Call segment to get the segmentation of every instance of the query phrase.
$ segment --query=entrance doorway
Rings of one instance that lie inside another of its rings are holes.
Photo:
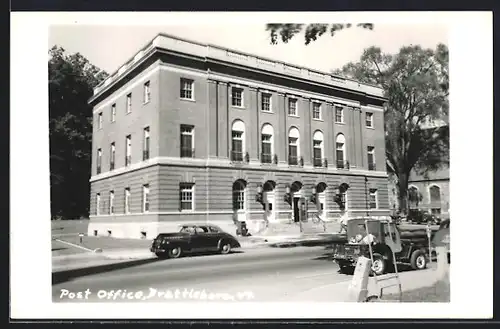
[[[272,181],[268,181],[264,184],[263,189],[263,198],[264,216],[265,220],[269,222],[275,220],[275,189],[276,183]]]
[[[297,181],[296,181],[291,185],[290,190],[290,192],[292,196],[292,211],[293,221],[295,222],[299,222],[300,220],[300,199],[302,196],[301,190],[302,188],[302,183]]]
[[[299,204],[300,198],[298,197],[294,197],[293,200],[292,208],[293,212],[293,218],[294,222],[299,222],[300,218],[300,213]]]

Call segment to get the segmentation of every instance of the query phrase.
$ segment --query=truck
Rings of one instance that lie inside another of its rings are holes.
[[[429,259],[429,251],[430,245],[429,240],[432,233],[429,228],[427,230],[407,231],[402,232],[397,224],[391,221],[366,218],[353,218],[348,221],[345,241],[337,242],[333,244],[333,259],[339,266],[341,272],[346,273],[351,272],[355,266],[358,258],[361,256],[371,258],[370,251],[371,246],[373,255],[372,272],[376,275],[381,275],[388,272],[394,266],[398,264],[406,264],[417,270],[426,269]]]

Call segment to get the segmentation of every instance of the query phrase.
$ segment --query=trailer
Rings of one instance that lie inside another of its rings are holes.
[[[402,232],[394,222],[383,220],[375,220],[367,218],[356,218],[348,221],[347,228],[346,242],[335,243],[333,246],[333,259],[339,265],[341,273],[347,273],[352,271],[356,264],[358,257],[362,256],[373,259],[372,264],[372,270],[375,275],[381,275],[387,272],[398,264],[406,264],[417,270],[425,269],[429,261],[429,253],[431,234],[428,229],[413,231],[415,232]]]

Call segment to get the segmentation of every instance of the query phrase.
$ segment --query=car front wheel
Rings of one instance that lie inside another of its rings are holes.
[[[425,255],[422,251],[418,250],[412,254],[410,262],[412,268],[418,270],[425,269],[427,266],[427,260]]]
[[[179,258],[181,256],[182,252],[182,248],[180,247],[175,247],[170,249],[169,248],[168,254],[169,258]]]
[[[383,275],[386,271],[386,266],[387,264],[384,258],[379,254],[374,254],[373,256],[372,271],[376,276]]]

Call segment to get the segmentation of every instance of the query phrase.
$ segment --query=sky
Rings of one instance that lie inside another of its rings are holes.
[[[448,44],[447,26],[436,21],[426,22],[422,24],[397,24],[389,25],[376,22],[373,31],[355,27],[338,32],[332,38],[328,33],[309,45],[304,44],[303,34],[298,35],[287,44],[271,45],[268,31],[265,30],[265,22],[251,22],[245,21],[240,24],[214,22],[197,24],[142,25],[86,25],[77,23],[62,25],[51,25],[49,29],[49,48],[55,45],[61,46],[69,53],[79,52],[93,64],[109,73],[114,72],[160,32],[204,43],[208,43],[326,72],[339,68],[351,61],[357,61],[365,48],[378,45],[384,52],[395,53],[403,46],[418,44],[426,48],[435,48],[438,43]]]

